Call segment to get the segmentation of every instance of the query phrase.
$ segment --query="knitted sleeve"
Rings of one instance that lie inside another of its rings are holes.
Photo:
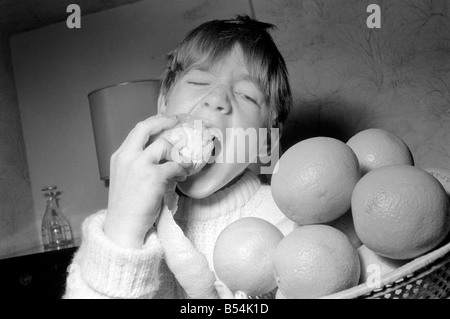
[[[101,211],[89,217],[84,222],[82,228],[82,243],[74,257],[72,263],[69,267],[64,298],[73,298],[77,299],[86,298],[151,298],[156,297],[175,298],[177,294],[176,285],[172,275],[164,265],[163,261],[163,251],[155,231],[151,230],[141,250],[121,247],[109,240],[102,230],[105,218],[105,211]]]

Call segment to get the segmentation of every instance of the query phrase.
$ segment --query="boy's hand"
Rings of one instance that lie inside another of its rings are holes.
[[[236,291],[233,295],[233,293],[221,280],[217,279],[214,285],[218,294],[220,299],[248,299],[248,297],[246,293],[242,291]]]
[[[145,147],[150,137],[157,135],[163,131],[174,127],[178,122],[178,117],[168,117],[157,115],[138,123],[130,133],[117,151],[111,156],[110,171],[110,179],[108,207],[104,228],[105,234],[113,241],[122,246],[136,248],[142,247],[145,236],[156,220],[160,211],[163,196],[170,181],[184,181],[187,176],[187,168],[192,164],[187,161],[180,163],[172,161],[171,154],[173,145],[165,139],[161,138],[157,139],[146,148]]]

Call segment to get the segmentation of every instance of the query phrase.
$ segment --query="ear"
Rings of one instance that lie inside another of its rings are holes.
[[[166,110],[166,100],[165,96],[161,93],[160,93],[158,98],[157,105],[157,110],[158,114],[165,114]]]

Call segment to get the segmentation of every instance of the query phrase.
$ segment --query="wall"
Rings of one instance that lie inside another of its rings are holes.
[[[375,1],[371,0],[305,0],[301,1],[285,0],[273,1],[262,0],[254,2],[256,17],[278,26],[275,38],[287,60],[296,105],[291,114],[283,146],[288,147],[297,141],[310,136],[323,135],[337,137],[345,141],[358,131],[372,127],[384,128],[400,136],[410,147],[418,166],[441,167],[450,168],[450,0]],[[368,29],[366,25],[366,7],[372,3],[377,3],[381,5],[382,29]]]
[[[2,0],[0,4],[0,151],[0,256],[7,255],[31,246],[35,246],[39,237],[38,223],[35,219],[29,174],[23,137],[12,64],[9,41],[10,35],[46,26],[50,24],[65,20],[67,16],[66,9],[67,5],[75,2],[83,7],[82,14],[87,14],[138,1],[139,0],[111,0],[107,2],[96,0],[34,0],[30,1]]]
[[[203,0],[189,1],[175,0],[171,1],[149,0],[82,17],[82,28],[69,30],[64,22],[11,37],[11,47],[21,116],[34,204],[33,221],[38,230],[45,208],[45,200],[40,191],[41,187],[55,184],[62,192],[60,199],[60,207],[70,221],[76,237],[80,235],[80,225],[87,216],[107,206],[107,189],[99,177],[87,95],[91,91],[106,86],[126,81],[159,77],[163,69],[165,54],[174,48],[188,30],[206,20],[217,18],[227,18],[239,13],[250,14],[248,1],[235,0],[207,1]]]
[[[0,121],[0,255],[10,253],[23,247],[32,246],[37,234],[34,223],[33,204],[24,143],[22,133],[20,116],[18,110],[16,92],[7,37],[0,32]]]
[[[449,17],[450,0],[384,0],[258,0],[253,2],[256,18],[277,24],[274,37],[287,61],[290,73],[295,103],[283,141],[285,148],[304,138],[317,135],[334,136],[344,140],[360,130],[371,127],[385,128],[402,137],[410,147],[419,166],[438,166],[450,168],[450,28]],[[8,160],[8,177],[0,180],[8,183],[0,187],[3,192],[15,190],[7,196],[15,200],[1,206],[0,229],[0,249],[14,244],[17,233],[22,235],[23,245],[38,241],[38,231],[45,203],[39,188],[49,184],[57,184],[63,192],[60,204],[78,234],[82,219],[107,205],[107,189],[99,179],[87,98],[87,94],[94,89],[124,81],[158,76],[162,69],[163,55],[174,46],[187,30],[205,20],[216,17],[229,17],[238,12],[250,12],[247,0],[217,1],[149,0],[83,17],[81,30],[69,30],[61,23],[12,37],[12,51],[30,178],[28,178],[17,112],[3,106],[3,101],[15,100],[14,88],[1,88],[0,97],[1,126],[11,127],[6,153],[15,155]],[[366,8],[369,3],[382,3],[382,29],[370,31],[366,26]],[[0,81],[11,78],[13,74],[2,66]],[[0,161],[0,175],[5,167]]]

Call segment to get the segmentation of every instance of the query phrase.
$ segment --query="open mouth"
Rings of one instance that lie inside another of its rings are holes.
[[[222,149],[221,143],[218,137],[214,136],[212,138],[213,147],[209,158],[207,161],[207,164],[211,164],[216,161],[217,156],[221,153]]]
[[[216,143],[216,137],[214,137],[213,136],[212,141],[214,145],[213,148],[211,152],[211,157],[214,157],[216,153],[216,146],[215,141]]]

